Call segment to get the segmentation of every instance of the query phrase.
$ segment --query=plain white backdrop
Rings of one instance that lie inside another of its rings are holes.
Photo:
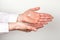
[[[60,40],[60,0],[0,0],[0,12],[4,12],[13,13],[22,13],[26,10],[30,8],[39,7],[42,9],[37,12],[43,12],[51,14],[54,18],[52,22],[51,22],[43,28],[39,29],[37,32],[33,32],[27,33],[19,31],[13,31],[6,34],[1,34],[0,36],[0,40]]]

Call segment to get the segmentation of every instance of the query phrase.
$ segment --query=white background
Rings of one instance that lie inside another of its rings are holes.
[[[43,28],[39,29],[37,32],[33,32],[27,33],[19,31],[14,31],[10,32],[7,34],[1,34],[0,36],[0,40],[60,40],[60,0],[0,0],[0,11],[2,12],[15,13],[21,13],[30,8],[38,7],[42,7],[40,8],[42,9],[37,12],[43,12],[51,14],[54,18],[54,20]]]

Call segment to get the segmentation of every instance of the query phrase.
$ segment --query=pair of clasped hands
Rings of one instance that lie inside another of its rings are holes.
[[[45,27],[43,26],[49,23],[47,22],[51,22],[53,18],[50,14],[44,13],[35,12],[37,11],[41,8],[39,7],[35,7],[37,8],[33,8],[29,9],[23,13],[21,14],[19,14],[18,18],[17,16],[17,20],[18,21],[9,23],[9,30],[17,30],[27,32],[36,31],[40,28]]]

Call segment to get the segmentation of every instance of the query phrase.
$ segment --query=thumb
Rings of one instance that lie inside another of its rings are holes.
[[[29,31],[30,30],[35,31],[38,30],[34,27],[28,26]]]
[[[37,11],[41,8],[39,7],[34,7],[36,8],[32,8],[29,10],[33,11]]]

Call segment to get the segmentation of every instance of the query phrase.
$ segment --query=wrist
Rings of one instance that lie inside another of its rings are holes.
[[[9,31],[14,30],[15,30],[16,23],[12,22],[10,22],[8,23]]]

